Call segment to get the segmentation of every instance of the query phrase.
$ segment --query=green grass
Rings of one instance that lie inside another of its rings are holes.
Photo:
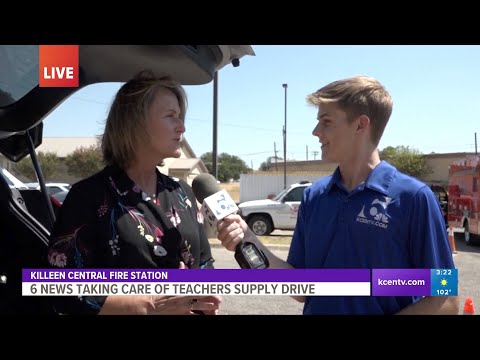
[[[225,189],[232,198],[233,201],[237,203],[239,202],[240,198],[240,185],[237,181],[237,183],[221,183],[220,186],[221,189]]]
[[[258,236],[259,240],[264,244],[269,244],[286,245],[290,245],[292,237],[290,236]]]

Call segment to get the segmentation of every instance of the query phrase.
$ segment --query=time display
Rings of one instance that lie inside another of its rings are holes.
[[[440,269],[435,269],[435,275],[441,275],[448,276],[452,274],[452,269]],[[457,270],[455,269],[453,269],[453,270]]]
[[[458,269],[431,269],[431,296],[458,296]]]

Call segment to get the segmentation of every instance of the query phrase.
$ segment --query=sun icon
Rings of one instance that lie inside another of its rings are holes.
[[[442,279],[440,282],[440,283],[442,286],[446,286],[448,283],[446,279]]]

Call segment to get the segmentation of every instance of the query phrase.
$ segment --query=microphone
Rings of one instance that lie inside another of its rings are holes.
[[[220,189],[214,176],[210,174],[201,174],[196,176],[192,182],[192,189],[196,198],[201,205],[202,203],[202,214],[210,226],[216,227],[218,221],[229,215],[237,212],[238,208],[236,204],[225,189]]]
[[[238,207],[226,190],[219,187],[216,179],[213,175],[205,173],[195,177],[192,182],[192,190],[198,202],[202,205],[201,212],[205,220],[209,226],[216,230],[217,223],[228,215],[237,213]],[[241,268],[256,269],[261,269],[269,267],[268,259],[262,251],[258,249],[254,243],[243,240],[235,247],[235,259]]]

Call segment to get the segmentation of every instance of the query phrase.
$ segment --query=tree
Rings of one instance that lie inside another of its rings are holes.
[[[57,174],[60,158],[53,152],[43,152],[39,151],[37,155],[37,158],[42,171],[44,177],[46,181]],[[30,155],[20,161],[14,165],[15,171],[19,174],[29,179],[33,182],[37,181],[37,177]]]
[[[283,162],[283,158],[279,157],[271,156],[269,157],[268,157],[266,161],[262,162],[259,168],[259,170],[264,171],[273,170],[277,170],[274,168],[275,164],[275,159],[277,162],[277,166],[279,166],[278,162]]]
[[[397,148],[390,146],[387,147],[380,151],[380,157],[381,159],[386,161],[391,162],[394,158],[397,152]]]
[[[77,149],[72,153],[67,156],[65,162],[67,166],[69,174],[79,177],[84,178],[94,174],[102,169],[104,165],[102,153],[100,147],[97,145],[93,145],[89,147],[81,147]]]
[[[226,182],[231,179],[238,180],[242,173],[248,173],[252,171],[243,160],[238,157],[234,155],[230,155],[226,153],[222,153],[218,156],[218,160],[217,162],[218,166],[217,170],[218,174],[217,179],[222,182]],[[209,172],[212,174],[212,167],[213,161],[212,152],[207,152],[200,157],[205,164]]]
[[[380,158],[388,162],[394,166],[400,171],[420,179],[424,175],[430,174],[432,171],[431,167],[427,164],[425,156],[415,149],[407,146],[401,146],[393,147],[389,146],[380,151]]]

